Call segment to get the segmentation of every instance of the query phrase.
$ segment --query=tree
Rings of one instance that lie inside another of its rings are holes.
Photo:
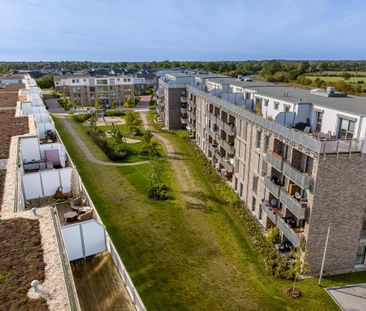
[[[155,141],[153,140],[153,136],[151,132],[152,131],[145,131],[145,132],[142,138],[142,144],[143,144],[141,152],[144,155],[146,155],[151,159],[156,156],[158,155],[157,145]]]
[[[115,101],[112,101],[111,106],[112,109],[116,109],[116,108],[117,105]]]
[[[349,80],[352,76],[349,72],[345,72],[341,75],[343,76],[345,80]]]
[[[95,103],[95,109],[101,109],[101,105],[100,100],[99,98],[96,98]]]
[[[155,159],[150,162],[151,164],[150,170],[149,172],[147,188],[150,199],[151,198],[155,200],[164,200],[168,198],[168,187],[163,183],[161,179],[162,173],[162,164],[163,166],[161,159]]]
[[[290,296],[294,298],[296,298],[300,297],[301,293],[301,291],[295,288],[297,280],[300,278],[301,274],[305,273],[307,272],[305,260],[302,260],[302,255],[301,250],[299,247],[297,250],[292,252],[292,254],[293,260],[290,262],[289,267],[289,276],[294,279],[294,282],[292,288],[288,288],[286,289],[286,293]]]
[[[125,108],[128,109],[132,108],[133,107],[132,100],[129,96],[125,101],[124,104]]]
[[[41,88],[43,89],[47,89],[52,88],[54,87],[53,76],[51,75],[46,75],[36,80],[37,85]]]

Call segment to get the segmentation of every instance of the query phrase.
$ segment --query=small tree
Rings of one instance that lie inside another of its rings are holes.
[[[95,101],[95,109],[101,109],[101,103],[99,98],[98,97]]]
[[[132,101],[130,97],[129,97],[125,100],[124,105],[126,109],[129,109],[133,107]]]
[[[156,143],[153,139],[153,135],[152,135],[151,131],[146,131],[143,136],[142,138],[142,142],[143,144],[141,152],[143,155],[147,155],[150,158],[152,158],[158,155],[158,152]]]
[[[112,109],[116,109],[116,108],[117,105],[115,101],[112,101],[111,106]]]
[[[135,112],[131,111],[127,111],[125,115],[125,119],[126,123],[129,127],[130,128],[134,126],[137,126],[139,122],[138,118]]]
[[[272,243],[272,244],[276,242],[279,236],[279,229],[277,227],[273,227],[269,229],[268,235],[267,237],[268,241]]]
[[[96,126],[98,119],[96,115],[96,113],[92,113],[89,119],[89,121],[92,131],[94,131],[95,132],[97,128]]]
[[[295,287],[296,285],[297,280],[300,278],[301,274],[306,273],[307,270],[305,260],[302,260],[302,255],[301,250],[299,247],[296,251],[292,251],[292,255],[293,259],[290,263],[288,272],[291,279],[292,277],[294,281],[292,288],[287,288],[286,290],[286,294],[294,298],[297,298],[301,296],[301,291]]]
[[[162,161],[159,159],[155,159],[151,161],[151,166],[148,179],[147,188],[150,199],[151,198],[155,200],[164,200],[168,198],[168,187],[163,183],[161,179],[162,171]]]

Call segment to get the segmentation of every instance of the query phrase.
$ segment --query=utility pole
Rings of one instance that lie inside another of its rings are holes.
[[[320,286],[321,285],[321,281],[322,279],[324,266],[325,262],[326,254],[328,243],[330,231],[331,224],[329,222],[328,229],[326,239],[324,251],[323,256],[321,267],[319,279],[318,285]]]

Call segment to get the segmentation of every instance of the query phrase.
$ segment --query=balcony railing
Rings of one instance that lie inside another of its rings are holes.
[[[273,223],[276,224],[277,222],[277,216],[270,208],[265,202],[262,202],[261,205],[262,210],[265,212],[268,217],[269,218],[270,218]]]
[[[223,109],[235,115],[242,117],[247,120],[267,129],[283,138],[291,141],[318,154],[341,153],[363,152],[363,141],[358,139],[345,141],[339,140],[333,140],[319,139],[316,137],[295,129],[288,127],[283,124],[265,118],[248,109],[244,106],[236,105],[223,99],[201,90],[196,87],[187,85],[187,91],[205,99]]]
[[[181,117],[181,123],[184,124],[188,124],[188,120],[187,117]]]
[[[223,125],[223,127],[224,131],[228,133],[228,135],[235,135],[235,128],[234,124],[229,124],[224,122]]]
[[[230,144],[226,141],[222,139],[220,139],[220,145],[222,145],[222,146],[228,154],[233,155],[234,155],[235,152],[234,145]]]
[[[271,165],[273,167],[280,172],[282,172],[283,164],[283,158],[279,155],[273,152],[269,151],[266,155],[265,157],[265,161]]]
[[[279,198],[280,192],[280,186],[275,184],[275,183],[270,180],[267,176],[264,177],[264,181],[263,183],[266,188],[276,197]]]
[[[181,113],[185,113],[184,114],[188,112],[187,107],[181,107]]]
[[[299,219],[305,219],[306,217],[306,209],[307,203],[302,202],[297,200],[288,193],[282,190],[280,192],[280,200],[295,216]]]
[[[180,98],[180,100],[182,103],[186,103],[187,102],[187,98],[186,95],[182,95]]]
[[[223,159],[223,160],[222,164],[224,168],[225,168],[228,173],[233,173],[234,169],[233,165],[230,163],[228,159]]]
[[[284,162],[283,167],[283,174],[294,182],[299,186],[304,189],[308,189],[310,185],[311,178],[307,173],[303,173],[294,168],[290,163],[286,162]]]
[[[295,247],[299,247],[300,245],[301,240],[299,235],[280,217],[277,217],[277,226],[284,234],[287,238]]]

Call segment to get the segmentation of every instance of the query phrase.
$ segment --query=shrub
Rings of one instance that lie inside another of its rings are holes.
[[[117,109],[109,109],[111,110],[107,110],[104,112],[104,116],[124,116],[125,114],[125,112],[121,110]]]
[[[112,161],[121,160],[125,158],[127,154],[127,147],[123,144],[119,144],[115,142],[117,141],[110,141],[105,137],[101,135],[104,135],[97,130],[89,130],[88,133],[96,144],[99,146],[108,157],[108,158],[112,160]]]
[[[189,133],[187,131],[183,130],[179,130],[175,131],[176,135],[182,139],[184,140],[188,140],[189,138]]]
[[[155,159],[151,161],[151,166],[148,179],[147,189],[149,197],[150,198],[156,200],[164,200],[168,199],[168,189],[167,185],[164,184],[161,179],[162,169],[162,163],[160,159]]]
[[[82,123],[89,119],[91,116],[92,115],[88,113],[86,114],[73,114],[72,119],[73,117],[73,120],[77,122]]]

